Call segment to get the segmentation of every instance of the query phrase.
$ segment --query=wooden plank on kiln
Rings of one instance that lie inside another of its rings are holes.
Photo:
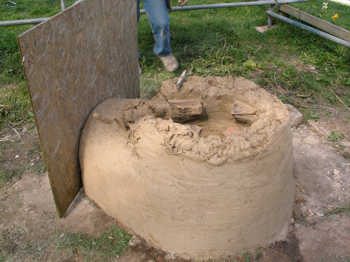
[[[19,43],[23,57],[24,66],[41,143],[41,147],[48,169],[51,186],[59,215],[63,216],[80,189],[81,183],[78,155],[80,132],[90,112],[95,106],[109,97],[134,98],[139,96],[138,79],[136,1],[116,0],[84,0],[69,8],[45,22],[29,30],[18,37]]]

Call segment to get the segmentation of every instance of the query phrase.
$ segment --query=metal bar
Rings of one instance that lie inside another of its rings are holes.
[[[276,13],[271,10],[267,10],[266,12],[268,15],[285,22],[296,26],[300,28],[311,32],[317,35],[332,41],[350,48],[350,42],[344,40],[314,28],[310,26],[305,25],[301,23],[283,16]]]
[[[271,28],[273,24],[273,21],[271,16],[267,15],[267,24],[268,28]],[[271,10],[274,6],[275,5],[270,5]]]
[[[61,1],[61,10],[63,11],[65,8],[65,0],[61,0],[60,3]]]
[[[4,21],[0,21],[0,26],[4,26],[19,25],[32,24],[36,24],[40,23],[44,21],[46,21],[50,18],[38,18],[34,19],[28,19],[16,20]]]
[[[224,3],[217,4],[197,5],[190,6],[176,7],[172,7],[171,12],[177,11],[189,11],[193,10],[210,9],[224,8],[233,7],[254,6],[269,5],[274,4],[277,2],[274,0],[263,0],[259,1],[250,1],[244,2]],[[305,2],[308,0],[279,0],[278,3],[281,4],[294,3],[301,2]],[[143,14],[146,12],[142,9],[141,12]]]
[[[38,24],[42,22],[46,21],[50,18],[47,17],[42,18],[26,19],[14,20],[4,21],[0,21],[0,26],[6,26],[19,25],[34,24]],[[65,0],[61,0],[61,10],[63,11],[65,8]]]
[[[268,28],[271,28],[273,24],[272,17],[268,15],[267,20],[267,24]]]
[[[171,11],[188,11],[192,10],[211,9],[222,8],[235,7],[250,6],[271,5],[276,3],[276,1],[274,0],[262,0],[260,1],[237,2],[231,3],[212,4],[202,5],[187,6],[179,7],[173,7]],[[20,20],[4,21],[0,21],[0,26],[22,25],[25,24],[35,24],[48,20],[48,18],[37,18],[35,19],[26,19]],[[306,2],[308,0],[279,0],[280,5],[281,4],[292,3],[302,2]],[[63,11],[65,7],[65,3],[64,0],[61,0],[61,8]],[[143,10],[140,11],[143,15],[146,12]]]

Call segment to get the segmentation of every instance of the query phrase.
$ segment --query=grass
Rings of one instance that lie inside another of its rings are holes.
[[[46,170],[46,166],[42,160],[40,146],[36,136],[36,132],[31,131],[33,124],[29,124],[29,129],[19,137],[14,132],[15,128],[6,128],[0,132],[0,189],[11,184],[20,179],[25,172],[29,170],[38,175],[43,174]]]
[[[33,113],[31,109],[31,102],[30,102],[28,90],[26,86],[26,82],[23,81],[16,85],[8,85],[10,86],[0,88],[0,127],[9,123],[24,123],[30,121],[32,121],[33,117]]]
[[[21,55],[17,43],[16,36],[25,31],[31,27],[31,25],[22,26],[0,27],[0,121],[0,128],[9,122],[18,122],[22,123],[26,121],[33,121],[33,115],[31,108],[28,91],[27,91],[23,68],[21,64]],[[12,7],[8,5],[8,1],[4,0],[0,0],[0,21],[51,16],[60,11],[60,4],[58,0],[16,0],[16,6]],[[11,88],[2,89],[1,87],[5,85],[10,85]],[[66,2],[68,6],[74,1],[70,0]]]
[[[251,262],[252,260],[253,259],[251,254],[249,253],[245,253],[243,256],[244,262]]]
[[[329,135],[327,139],[329,140],[327,141],[334,142],[338,142],[344,139],[345,138],[344,134],[336,131],[332,131],[330,135]]]
[[[344,90],[345,94],[343,98],[346,104],[350,106],[350,95],[349,91],[350,73],[349,63],[350,59],[349,50],[333,43],[291,26],[277,22],[279,27],[260,35],[253,27],[266,24],[266,17],[264,13],[264,7],[249,7],[244,8],[226,9],[177,13],[171,14],[173,38],[172,43],[174,52],[182,63],[181,69],[175,74],[166,73],[162,71],[160,62],[152,53],[153,38],[146,17],[141,18],[140,29],[140,48],[143,54],[142,66],[147,78],[158,74],[158,78],[165,79],[175,76],[183,69],[187,69],[198,75],[206,76],[211,75],[221,76],[226,75],[235,75],[242,76],[252,79],[287,102],[293,103],[298,106],[302,105],[307,107],[315,103],[323,102],[334,104],[338,102],[332,91],[339,90]],[[191,1],[191,4],[212,3],[216,1]],[[308,70],[309,65],[313,66],[316,70]],[[308,97],[308,99],[296,99],[296,97]],[[350,13],[350,8],[341,7]],[[329,5],[331,11],[333,5]],[[339,24],[343,21],[338,19]]]
[[[333,23],[342,27],[348,30],[350,30],[350,18],[349,7],[335,3],[335,2],[324,0],[326,1],[310,0],[307,2],[298,4],[294,4],[294,7],[298,8],[303,11],[307,12],[313,15],[321,18],[329,22]],[[322,7],[323,3],[328,3],[328,8],[324,9]],[[335,19],[331,18],[336,14],[338,14],[339,18]]]
[[[326,213],[325,216],[338,215],[336,214],[350,213],[350,203],[348,206],[344,207],[339,207],[332,210]]]
[[[232,75],[245,77],[253,80],[272,93],[280,97],[283,102],[292,103],[307,114],[315,103],[337,104],[339,102],[335,96],[335,92],[342,93],[342,99],[346,105],[350,107],[350,51],[346,48],[302,30],[289,25],[277,22],[277,27],[263,34],[257,33],[253,27],[266,24],[265,7],[243,7],[237,8],[194,11],[188,12],[177,12],[171,14],[172,49],[181,62],[181,67],[177,73],[168,73],[164,71],[158,59],[153,53],[153,37],[146,16],[141,17],[139,29],[139,46],[143,56],[141,61],[143,72],[141,82],[143,86],[142,94],[154,94],[164,80],[179,75],[182,69],[186,69],[197,75],[206,76],[210,75],[221,76]],[[13,26],[11,27],[0,27],[0,85],[13,85],[19,87],[0,91],[0,125],[16,121],[31,121],[34,117],[30,110],[29,96],[25,86],[25,80],[21,63],[21,56],[17,47],[16,36],[31,26]],[[15,8],[10,8],[6,5],[7,1],[0,0],[0,20],[5,20],[55,15],[60,9],[59,0],[17,0]],[[332,15],[337,12],[339,16],[335,23],[346,28],[350,28],[350,8],[330,2],[326,11],[322,11],[322,0],[310,0],[309,2],[295,5],[301,9],[316,14],[321,14],[323,18],[330,20]],[[191,0],[190,4],[218,3],[214,0]],[[219,2],[232,2],[229,0],[224,0]]]
[[[0,189],[9,183],[14,179],[19,178],[21,177],[25,169],[24,166],[20,165],[15,165],[11,167],[10,167],[5,163],[8,162],[8,158],[7,160],[4,152],[5,152],[12,146],[10,142],[1,142],[0,145],[0,167],[1,165],[0,174]]]
[[[350,152],[343,152],[343,154],[342,154],[344,158],[344,159],[348,159],[349,161],[350,157]]]
[[[47,170],[46,166],[43,160],[42,160],[40,144],[38,143],[34,143],[30,149],[28,151],[28,155],[31,160],[29,166],[30,164],[30,168],[35,174],[40,175],[44,174]]]
[[[8,169],[1,169],[0,172],[0,188],[4,187],[6,185],[14,179],[17,179],[21,177],[24,172],[25,168],[22,166],[17,166],[19,167]]]
[[[65,234],[59,238],[58,245],[57,247],[60,249],[72,249],[75,254],[84,256],[84,261],[108,261],[108,259],[116,257],[120,255],[125,249],[130,239],[130,235],[129,235],[120,229],[114,224],[109,231],[105,233],[98,237],[92,237],[84,234],[74,233]]]
[[[7,257],[3,254],[0,253],[0,262],[5,262],[7,259]]]
[[[17,44],[16,36],[23,32],[31,27],[31,25],[22,26],[0,27],[0,84],[17,83],[24,80],[23,69],[21,65],[21,56]],[[0,21],[5,20],[12,20],[30,18],[35,18],[55,15],[60,9],[59,1],[55,0],[16,0],[16,5],[13,7],[9,6],[7,0],[0,0]],[[70,4],[72,1],[68,1]]]
[[[15,170],[0,170],[0,188],[7,184],[9,182],[15,177],[17,173],[16,174]]]
[[[320,118],[320,116],[318,112],[315,112],[307,108],[306,108],[301,109],[301,110],[304,116],[304,119],[305,121],[310,120],[319,120]]]

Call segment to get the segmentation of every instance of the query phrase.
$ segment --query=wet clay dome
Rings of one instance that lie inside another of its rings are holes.
[[[294,192],[292,142],[288,111],[279,100],[251,81],[241,78],[221,77],[190,77],[180,90],[176,86],[176,80],[166,81],[155,97],[150,100],[135,99],[131,100],[112,98],[99,105],[91,114],[83,131],[80,148],[80,159],[84,186],[87,196],[128,230],[142,238],[152,246],[184,258],[199,260],[223,258],[272,243],[285,238],[292,211]]]

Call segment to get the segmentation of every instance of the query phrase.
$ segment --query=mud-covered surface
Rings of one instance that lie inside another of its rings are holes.
[[[251,250],[285,239],[293,207],[295,188],[293,169],[292,140],[288,110],[278,99],[251,81],[243,78],[221,77],[190,77],[181,88],[177,89],[175,80],[165,81],[158,94],[149,101],[110,98],[95,108],[87,121],[80,140],[80,161],[85,192],[88,197],[131,232],[140,236],[150,245],[183,258],[200,260],[225,258],[247,250]]]
[[[348,191],[341,188],[350,188],[349,175],[350,161],[344,158],[341,151],[334,147],[334,143],[328,141],[327,136],[320,136],[308,123],[293,130],[294,142],[294,153],[296,160],[296,175],[298,186],[297,195],[294,210],[294,225],[288,241],[277,243],[269,248],[259,250],[257,254],[251,255],[249,261],[284,262],[300,261],[311,262],[329,261],[340,262],[348,261],[350,257],[350,213],[348,207],[350,203]],[[7,252],[7,261],[87,261],[72,248],[64,250],[57,248],[57,242],[62,233],[73,232],[79,232],[97,235],[107,231],[114,220],[110,218],[85,198],[81,201],[66,219],[58,219],[56,213],[46,174],[40,175],[33,170],[25,173],[21,179],[0,189],[0,232],[1,236],[0,249]],[[121,257],[111,261],[121,262],[176,261],[153,249],[140,245],[133,247],[129,247]],[[27,142],[38,142],[36,135],[28,136],[19,131],[23,140],[17,140],[15,133],[8,130],[7,136],[2,132],[2,138],[7,137],[12,140],[11,154],[5,154],[8,156],[7,165],[11,165],[10,159],[15,163],[15,156],[28,151],[27,147],[20,147],[13,149],[15,145]],[[247,255],[243,255],[230,261],[246,261]],[[347,136],[341,143],[347,145],[349,141]],[[350,146],[345,146],[343,150],[350,150]],[[330,132],[332,129],[324,128]],[[3,153],[11,151],[2,150]],[[344,122],[338,124],[344,125]]]
[[[200,121],[195,121],[192,125],[200,127],[200,134],[195,137],[186,135],[191,132],[192,127],[182,126],[177,125],[173,127],[167,123],[156,124],[158,131],[167,137],[166,142],[169,151],[175,153],[181,153],[190,157],[208,161],[209,163],[218,165],[224,163],[229,160],[237,161],[248,157],[252,157],[264,151],[269,143],[273,140],[276,133],[278,134],[288,122],[289,117],[286,109],[278,99],[272,96],[253,82],[244,78],[198,77],[191,77],[184,85],[181,90],[176,90],[176,86],[173,80],[166,81],[160,90],[160,94],[168,99],[194,98],[200,97],[203,102],[208,115],[207,119]]]
[[[286,262],[298,261],[313,262],[346,262],[350,260],[350,198],[349,194],[350,182],[350,161],[347,157],[346,152],[350,152],[350,138],[348,130],[350,130],[349,113],[344,111],[333,109],[333,115],[338,117],[321,116],[320,121],[309,121],[304,124],[297,123],[298,128],[292,129],[295,161],[295,175],[297,182],[297,192],[290,232],[286,241],[279,242],[266,249],[260,249],[254,254],[244,254],[226,261],[260,261],[273,262],[277,261]],[[76,232],[85,233],[91,236],[97,236],[108,231],[111,225],[116,224],[113,219],[107,216],[103,212],[84,197],[83,197],[66,219],[58,219],[56,212],[48,180],[47,174],[43,172],[36,132],[32,132],[34,126],[28,126],[24,128],[16,128],[17,132],[10,128],[1,130],[0,135],[1,154],[0,159],[1,170],[12,170],[25,169],[21,179],[15,178],[0,189],[0,261],[63,261],[67,262],[80,261],[89,261],[81,254],[81,250],[74,247],[63,249],[59,248],[61,239],[64,235]],[[115,262],[147,262],[182,261],[141,244],[131,244],[121,257],[109,260]],[[333,132],[343,133],[344,137],[335,141],[329,137]]]
[[[131,129],[130,136],[131,143],[136,142],[145,134],[151,133],[164,137],[164,145],[170,154],[180,154],[216,165],[220,165],[228,161],[235,161],[254,156],[264,151],[267,147],[285,127],[289,120],[288,110],[276,97],[271,95],[251,81],[243,78],[221,77],[194,77],[188,79],[180,90],[176,86],[176,80],[172,79],[164,82],[158,94],[150,100],[133,99],[127,100],[111,99],[106,101],[93,112],[93,118],[106,123],[117,123],[123,129]],[[186,103],[193,104],[175,111],[176,105],[182,106]]]

